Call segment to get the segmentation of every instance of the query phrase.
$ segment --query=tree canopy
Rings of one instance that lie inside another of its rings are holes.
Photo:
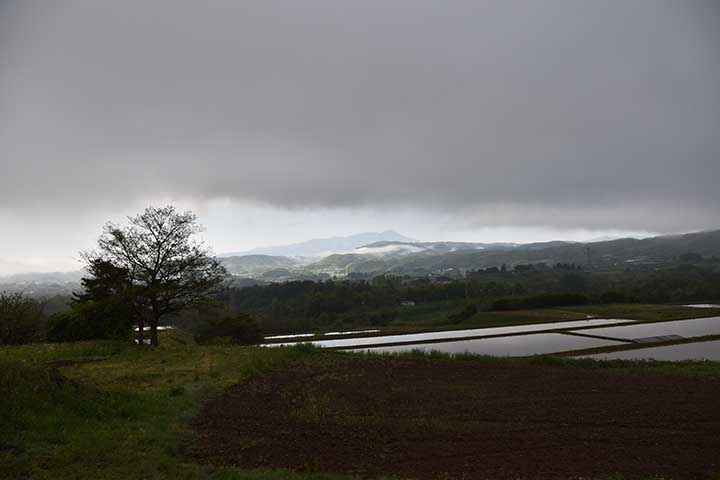
[[[203,230],[192,212],[179,212],[172,206],[159,207],[148,207],[140,214],[129,218],[128,226],[121,226],[111,222],[106,224],[98,241],[98,250],[83,255],[93,276],[84,280],[85,292],[91,297],[102,296],[123,285],[127,285],[126,293],[131,292],[141,342],[145,325],[149,325],[151,345],[158,345],[157,327],[160,319],[206,301],[218,292],[227,273],[203,242],[195,240],[195,236]],[[103,266],[100,272],[98,266]]]
[[[45,317],[41,305],[36,301],[23,295],[22,293],[10,293],[0,292],[0,345],[17,344],[27,343],[43,339]]]

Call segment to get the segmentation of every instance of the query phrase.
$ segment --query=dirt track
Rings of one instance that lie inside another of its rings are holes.
[[[330,360],[324,356],[255,378],[230,390],[227,394],[208,403],[196,424],[197,437],[185,452],[196,461],[220,465],[236,465],[249,468],[272,467],[356,474],[367,478],[383,475],[423,479],[549,479],[604,478],[621,473],[623,479],[648,478],[692,479],[717,478],[720,467],[720,380],[662,374],[637,374],[607,369],[521,364],[411,359],[360,359],[337,354]]]

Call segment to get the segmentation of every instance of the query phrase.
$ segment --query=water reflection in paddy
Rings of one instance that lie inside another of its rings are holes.
[[[602,328],[594,329],[577,333],[582,333],[631,340],[629,339],[665,335],[679,335],[685,337],[702,336],[720,334],[720,317],[710,317],[706,318],[673,321],[652,323],[636,324],[627,326]]]
[[[340,331],[328,332],[323,335],[327,336],[335,336],[350,335],[370,333],[378,333],[382,330],[376,329],[370,329],[368,330],[362,330],[344,331]]]
[[[302,334],[289,334],[279,335],[265,336],[264,339],[267,340],[288,339],[299,338],[313,337],[317,335],[314,333],[304,333]]]
[[[317,341],[312,343],[320,347],[333,348],[350,348],[358,346],[397,343],[410,343],[438,339],[444,339],[463,338],[475,336],[487,336],[542,331],[556,329],[578,329],[601,325],[608,325],[632,322],[631,320],[613,319],[590,319],[586,320],[533,324],[504,327],[482,328],[420,333],[416,334],[390,335],[343,339]],[[299,342],[288,342],[280,344],[266,344],[265,346],[293,345]]]
[[[553,353],[622,344],[622,342],[569,335],[558,333],[541,333],[527,335],[441,342],[425,344],[415,344],[359,349],[353,349],[356,352],[397,353],[415,350],[430,351],[438,351],[451,354],[468,353],[497,356],[524,356]]]
[[[311,333],[293,334],[273,335],[264,337],[265,340],[276,340],[289,339],[306,338],[320,336],[339,336],[354,335],[372,333],[378,333],[382,330],[376,329],[368,329],[364,330],[336,331],[321,333]]]
[[[681,344],[624,351],[582,356],[582,358],[590,358],[598,360],[612,360],[616,359],[633,360],[648,360],[652,359],[662,361],[705,360],[720,361],[720,340],[713,341]]]

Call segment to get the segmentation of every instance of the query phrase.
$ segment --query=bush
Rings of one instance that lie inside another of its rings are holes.
[[[89,330],[85,324],[80,318],[79,313],[75,310],[70,311],[54,313],[48,318],[47,327],[47,340],[51,342],[56,342],[75,341],[91,339],[93,335],[89,335]]]
[[[452,323],[456,324],[468,319],[477,314],[478,310],[477,306],[473,303],[469,303],[464,306],[462,310],[452,313],[448,314],[448,320]]]
[[[218,317],[210,318],[206,324],[196,329],[194,333],[197,341],[200,343],[229,343],[237,345],[249,345],[261,343],[263,339],[256,321],[253,317],[245,314],[234,314],[228,312]]]
[[[385,311],[381,312],[375,313],[369,315],[368,320],[371,326],[386,326],[396,319],[398,315],[396,311]]]
[[[20,344],[43,340],[44,336],[45,316],[41,305],[36,301],[26,297],[20,293],[11,294],[3,293],[0,296],[0,344]]]
[[[112,299],[102,301],[79,303],[75,304],[70,311],[55,313],[48,318],[48,326],[47,339],[52,342],[64,342],[97,339],[129,339],[132,332],[133,320],[126,308]]]
[[[563,306],[585,305],[590,302],[587,296],[580,294],[552,294],[548,295],[541,295],[525,297],[507,297],[496,300],[492,305],[494,310],[513,310],[539,308]]]
[[[625,294],[621,292],[613,291],[609,291],[604,293],[600,297],[600,303],[606,304],[619,303],[634,303],[638,301],[635,297]]]

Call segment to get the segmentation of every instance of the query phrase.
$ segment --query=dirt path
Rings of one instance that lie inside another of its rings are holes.
[[[260,376],[232,389],[225,395],[208,403],[196,424],[197,438],[185,451],[193,460],[219,465],[236,465],[249,468],[272,467],[356,474],[368,477],[384,475],[423,479],[552,479],[605,478],[620,473],[624,479],[647,478],[693,479],[714,478],[720,470],[720,380],[660,374],[637,374],[607,369],[521,364],[377,358],[361,359],[345,355],[321,356],[305,363]]]

